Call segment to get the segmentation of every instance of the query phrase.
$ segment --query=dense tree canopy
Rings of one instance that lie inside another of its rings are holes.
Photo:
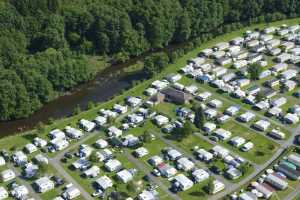
[[[159,49],[176,42],[201,41],[219,34],[233,30],[242,26],[261,21],[270,21],[299,16],[300,12],[300,1],[290,0],[125,0],[2,0],[0,4],[0,110],[0,120],[9,120],[28,116],[47,102],[56,97],[58,93],[68,90],[78,84],[93,78],[95,74],[95,67],[90,64],[87,55],[107,55],[117,61],[140,55],[150,50]],[[167,58],[158,59],[158,54],[148,59],[149,68],[144,71],[150,75],[160,71]],[[177,54],[172,54],[171,62]]]

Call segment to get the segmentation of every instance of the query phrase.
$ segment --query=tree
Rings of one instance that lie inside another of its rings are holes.
[[[99,160],[98,155],[97,157],[97,152],[95,151],[93,151],[89,157],[89,160],[94,163],[98,162]]]
[[[264,92],[258,92],[256,96],[256,98],[257,102],[258,102],[262,101],[265,97],[263,93]]]
[[[49,170],[49,168],[48,164],[44,163],[45,162],[40,162],[38,165],[39,170],[38,171],[39,175],[43,175],[47,173]]]
[[[207,186],[207,191],[209,194],[213,194],[213,193],[215,189],[214,183],[214,179],[213,178],[209,178]]]
[[[81,113],[81,109],[79,105],[78,105],[74,108],[73,115],[79,115],[77,114]]]
[[[95,107],[95,106],[94,102],[90,101],[89,100],[87,107],[89,109],[91,109]]]
[[[206,119],[204,112],[204,111],[201,105],[199,106],[197,106],[195,112],[195,117],[194,122],[196,127],[200,129],[202,129],[205,123]]]
[[[151,133],[147,130],[143,133],[142,138],[143,142],[148,143],[150,143],[152,141],[152,137]]]
[[[247,173],[250,167],[250,163],[246,162],[244,163],[242,163],[238,168],[241,172],[243,176]]]
[[[39,122],[37,125],[37,131],[40,133],[44,133],[45,131],[45,124],[43,122]]]
[[[186,137],[192,134],[193,130],[193,126],[191,122],[190,121],[186,121],[184,124],[181,132],[182,132],[183,137]]]
[[[248,72],[251,80],[259,80],[259,77],[262,71],[262,68],[257,64],[253,64],[248,67]]]

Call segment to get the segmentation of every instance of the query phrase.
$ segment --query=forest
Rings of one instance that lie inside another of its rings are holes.
[[[27,117],[46,103],[52,100],[62,93],[71,89],[77,85],[92,79],[98,71],[89,59],[94,56],[108,57],[111,63],[122,62],[133,57],[139,56],[146,52],[163,48],[171,44],[186,42],[194,42],[198,44],[217,35],[228,32],[253,23],[268,22],[300,16],[300,1],[296,0],[1,0],[0,6],[0,120],[10,120]],[[169,59],[164,57],[162,61],[156,55],[144,60],[149,67],[145,72],[151,75],[162,70],[164,63],[173,59],[173,54]]]

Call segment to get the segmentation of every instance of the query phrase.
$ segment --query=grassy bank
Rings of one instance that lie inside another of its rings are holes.
[[[51,129],[56,128],[63,128],[67,125],[71,125],[76,126],[79,119],[85,118],[90,120],[95,118],[100,108],[110,108],[114,104],[118,102],[122,102],[127,96],[132,96],[136,95],[141,96],[143,92],[149,85],[153,80],[162,78],[167,74],[177,71],[181,67],[185,66],[187,60],[196,56],[203,49],[210,47],[219,42],[223,41],[227,41],[235,37],[242,35],[245,31],[249,29],[262,28],[269,26],[274,26],[284,24],[292,25],[300,22],[299,18],[287,20],[266,24],[259,24],[248,27],[226,34],[217,37],[203,44],[180,58],[173,64],[167,65],[162,73],[151,79],[143,82],[115,97],[109,101],[100,104],[89,110],[81,112],[80,114],[67,118],[60,119],[55,121],[49,125],[45,126],[42,132],[35,130],[29,131],[25,133],[6,137],[0,140],[0,144],[1,148],[9,149],[13,146],[22,147],[27,143],[34,137],[38,135],[40,137],[47,138],[47,134]]]

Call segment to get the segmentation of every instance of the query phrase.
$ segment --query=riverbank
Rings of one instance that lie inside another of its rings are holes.
[[[226,34],[217,37],[196,48],[190,52],[186,54],[180,58],[173,64],[168,65],[160,74],[153,78],[142,82],[112,99],[104,103],[99,104],[90,110],[84,111],[79,114],[75,116],[70,117],[54,121],[50,124],[43,127],[38,130],[34,130],[26,132],[25,133],[6,137],[0,140],[1,148],[9,149],[13,146],[22,146],[30,141],[33,137],[37,136],[47,138],[47,135],[51,129],[55,128],[59,128],[63,129],[67,125],[71,125],[76,126],[78,120],[83,118],[90,119],[94,119],[97,115],[100,108],[110,108],[114,104],[122,101],[128,96],[140,96],[143,92],[154,79],[159,79],[172,72],[177,71],[181,67],[185,66],[187,60],[196,56],[203,49],[211,46],[219,42],[223,41],[227,41],[235,37],[239,36],[248,29],[262,28],[268,26],[273,26],[279,25],[284,23],[290,25],[295,24],[300,22],[299,18],[295,19],[287,20],[266,24],[259,24],[248,27]]]

